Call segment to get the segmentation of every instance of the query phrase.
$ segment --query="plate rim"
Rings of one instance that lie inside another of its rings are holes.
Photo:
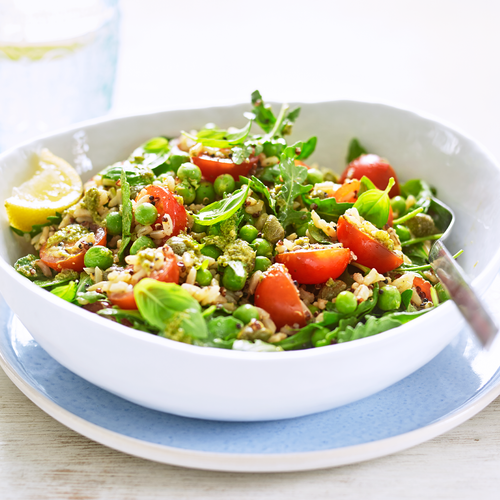
[[[145,459],[176,466],[205,470],[224,472],[267,473],[306,471],[347,465],[378,458],[410,448],[440,435],[456,427],[478,413],[500,395],[500,380],[487,389],[488,382],[467,402],[439,420],[418,429],[387,438],[355,445],[325,450],[289,453],[253,454],[211,452],[187,449],[153,443],[119,433],[90,422],[62,407],[40,392],[15,369],[0,350],[0,366],[14,385],[38,407],[61,424],[93,441],[121,452]]]

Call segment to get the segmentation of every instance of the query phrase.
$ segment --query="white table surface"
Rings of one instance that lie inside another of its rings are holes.
[[[500,158],[499,124],[500,90],[499,28],[500,4],[497,0],[439,0],[263,1],[200,1],[124,0],[122,49],[119,65],[114,114],[247,101],[251,92],[258,88],[267,100],[307,101],[348,98],[390,102],[440,117],[481,141],[496,157]],[[288,474],[226,474],[183,469],[131,457],[96,444],[62,426],[35,406],[0,372],[0,499],[134,499],[138,498],[213,499],[322,499],[327,498],[362,499],[498,499],[500,495],[500,398],[471,420],[440,437],[406,451],[369,462],[328,470]]]

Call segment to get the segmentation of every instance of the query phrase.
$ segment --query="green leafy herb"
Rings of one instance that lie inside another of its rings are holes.
[[[161,334],[173,339],[189,342],[191,338],[207,338],[207,327],[201,312],[201,306],[190,294],[177,284],[171,283],[165,283],[145,277],[134,288],[134,296],[140,313],[148,323],[160,330]]]
[[[113,308],[105,308],[98,311],[97,314],[103,317],[117,321],[118,323],[122,323],[125,319],[129,323],[131,323],[133,328],[137,330],[145,331],[149,333],[157,334],[159,330],[147,323],[138,310],[123,310],[115,307]]]
[[[76,296],[77,285],[76,281],[72,281],[66,285],[56,287],[51,290],[51,293],[69,302],[73,302]]]
[[[411,219],[420,213],[424,211],[423,207],[420,207],[399,218],[393,220],[393,226],[399,225],[404,223]]]
[[[248,195],[251,185],[247,184],[224,199],[215,202],[202,209],[198,214],[194,214],[193,216],[196,222],[201,225],[213,225],[229,218],[238,211],[245,201]]]
[[[348,149],[347,157],[346,160],[347,164],[351,163],[351,162],[359,157],[364,154],[365,154],[369,153],[362,147],[357,138],[353,138],[350,143]]]
[[[224,316],[220,316],[213,319],[208,322],[208,330],[211,335],[214,338],[218,337],[227,340],[235,339],[243,326],[241,322],[232,316],[222,317]]]
[[[299,165],[295,165],[295,158],[297,149],[302,147],[302,143],[297,143],[292,146],[287,147],[280,156],[280,163],[279,165],[283,184],[278,196],[278,202],[279,210],[278,219],[284,228],[293,223],[300,225],[308,221],[311,215],[308,212],[298,211],[293,208],[293,203],[298,196],[308,193],[314,187],[311,185],[303,185],[307,177],[307,168]]]
[[[322,199],[318,198],[310,198],[303,195],[303,200],[310,210],[314,210],[322,218],[328,221],[335,221],[348,209],[353,207],[354,203],[338,203],[335,198],[326,198]]]
[[[198,132],[197,136],[194,136],[186,132],[182,131],[182,134],[196,142],[208,147],[225,148],[229,148],[238,144],[242,144],[247,137],[250,131],[253,120],[249,120],[248,124],[243,128],[232,133],[228,133],[227,130],[221,130],[216,128],[204,129]]]
[[[299,160],[303,160],[308,158],[314,151],[316,147],[317,141],[317,137],[313,136],[304,143],[302,147],[300,155],[298,157]]]
[[[126,163],[120,164],[120,163],[112,165],[100,172],[100,175],[105,179],[116,181],[121,178],[122,171],[124,171],[129,185],[144,185],[151,184],[155,177],[150,167],[146,165]]]
[[[251,189],[256,192],[264,196],[267,201],[268,205],[272,212],[276,215],[276,201],[271,195],[267,187],[261,180],[254,176],[250,179],[242,176],[241,175],[239,179],[242,184],[250,184]]]
[[[407,310],[409,305],[410,305],[412,296],[413,295],[413,291],[412,289],[408,289],[401,293],[401,306],[403,310]]]
[[[32,238],[42,231],[44,227],[54,225],[56,226],[59,225],[62,219],[62,214],[58,212],[53,216],[47,216],[47,223],[33,225],[30,231],[26,233],[25,232],[14,227],[10,226],[11,230],[17,235],[22,236],[25,234],[29,234],[30,238]]]
[[[422,207],[426,213],[429,208],[433,194],[431,188],[425,181],[418,179],[408,181],[404,184],[400,186],[402,195],[406,198],[411,195],[415,197],[416,203],[411,207],[414,209]]]
[[[249,158],[253,151],[253,148],[250,146],[241,145],[243,146],[236,146],[232,148],[232,154],[231,158],[234,163],[238,165],[242,163],[247,159]]]
[[[43,288],[47,288],[69,282],[70,281],[77,280],[80,274],[74,270],[68,269],[63,270],[51,279],[39,280],[34,281],[35,284]]]
[[[375,184],[368,178],[368,177],[364,176],[360,179],[360,188],[358,192],[358,197],[363,193],[365,192],[376,188]]]
[[[20,274],[25,277],[31,280],[35,280],[36,284],[37,280],[46,279],[45,276],[40,268],[36,263],[38,259],[35,255],[29,254],[29,255],[22,257],[16,261],[14,265],[14,269]]]
[[[118,254],[119,261],[122,261],[125,255],[126,250],[131,240],[130,233],[131,235],[131,229],[133,214],[132,203],[130,199],[130,186],[127,180],[125,169],[121,171],[121,177],[122,209],[122,240]]]
[[[170,148],[168,139],[164,137],[154,137],[135,150],[130,157],[130,162],[135,163],[139,163],[150,168],[158,174],[157,169],[165,163],[169,157]]]
[[[251,94],[251,99],[253,106],[253,112],[255,116],[255,120],[258,125],[267,133],[271,131],[276,121],[276,118],[273,113],[270,105],[265,105],[265,104],[259,91],[257,90]]]
[[[356,208],[361,216],[379,228],[382,228],[388,221],[390,206],[390,200],[388,193],[394,184],[395,183],[394,178],[391,178],[385,190],[371,189],[360,195],[354,205],[354,208]]]
[[[339,332],[337,342],[341,343],[375,335],[396,327],[402,325],[403,323],[392,316],[383,316],[379,318],[372,316],[368,316],[365,324],[359,323],[355,326],[347,326],[344,330]]]

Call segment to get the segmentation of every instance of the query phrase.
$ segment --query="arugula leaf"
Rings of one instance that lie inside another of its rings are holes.
[[[10,226],[11,230],[16,234],[20,236],[24,236],[24,234],[29,234],[30,238],[32,238],[42,231],[44,227],[54,225],[59,225],[62,219],[62,214],[56,211],[56,214],[52,216],[47,216],[47,223],[33,225],[29,232],[25,232],[14,227]]]
[[[69,302],[71,302],[75,299],[76,295],[77,285],[76,281],[72,281],[66,285],[59,286],[51,290],[51,293]]]
[[[144,185],[151,184],[155,177],[150,167],[139,164],[131,164],[127,162],[111,165],[99,173],[105,179],[116,181],[121,178],[122,171],[125,171],[126,177],[129,185]]]
[[[317,142],[317,138],[318,137],[314,136],[310,138],[303,144],[301,152],[299,156],[298,157],[299,160],[303,160],[308,158],[314,151],[316,147]]]
[[[195,136],[183,131],[181,133],[196,142],[208,147],[225,148],[229,148],[238,144],[242,144],[247,137],[250,131],[253,120],[249,120],[248,124],[244,127],[232,133],[229,133],[225,130],[220,130],[216,128],[210,129],[203,129]]]
[[[348,147],[348,151],[346,161],[347,164],[351,163],[351,162],[359,157],[364,154],[368,154],[367,150],[364,149],[359,142],[357,138],[353,138],[350,143]]]
[[[251,186],[247,183],[245,186],[223,199],[215,202],[202,209],[198,214],[194,214],[193,216],[196,222],[201,225],[212,225],[227,219],[231,217],[244,203],[248,195]]]
[[[360,195],[354,205],[354,206],[362,217],[381,229],[388,221],[390,206],[390,200],[388,193],[394,184],[395,183],[394,178],[391,177],[387,187],[384,191],[373,189],[366,191]]]
[[[272,212],[276,215],[276,201],[271,195],[267,187],[261,180],[254,176],[250,179],[246,177],[240,176],[239,179],[240,183],[245,184],[250,184],[251,189],[256,192],[262,195],[267,199],[268,205]]]
[[[162,334],[168,337],[180,340],[188,341],[185,336],[196,338],[207,338],[207,326],[201,312],[201,306],[192,296],[179,285],[172,283],[165,283],[145,277],[134,288],[134,296],[140,313],[149,324],[159,329]]]
[[[231,159],[234,163],[238,165],[242,163],[247,159],[249,158],[253,151],[253,148],[250,146],[241,145],[243,146],[236,146],[232,148],[232,154]]]
[[[126,250],[131,240],[131,228],[133,215],[132,210],[132,203],[130,199],[130,186],[127,180],[125,170],[122,169],[121,176],[122,211],[122,240],[118,254],[119,261],[122,261]]]
[[[358,323],[355,327],[351,326],[347,326],[343,331],[339,332],[338,343],[342,343],[372,336],[402,325],[403,323],[391,316],[383,316],[379,318],[372,316],[368,316],[366,323]]]
[[[265,105],[260,92],[257,90],[252,93],[251,98],[253,106],[253,112],[255,116],[255,121],[267,134],[271,131],[276,121],[276,118],[273,113],[270,105]]]
[[[292,146],[287,147],[280,156],[280,162],[279,166],[283,183],[278,196],[279,202],[278,201],[279,211],[278,218],[285,231],[287,226],[293,223],[302,224],[308,221],[310,217],[309,212],[298,211],[293,208],[294,200],[299,196],[307,193],[314,187],[310,185],[303,186],[303,182],[307,179],[307,168],[299,165],[295,165],[295,157],[297,148],[301,148],[302,143],[297,143]]]
[[[310,198],[303,195],[303,200],[310,210],[314,210],[322,218],[328,221],[335,221],[350,208],[355,204],[352,203],[338,203],[335,198],[326,198],[322,199],[318,198]]]

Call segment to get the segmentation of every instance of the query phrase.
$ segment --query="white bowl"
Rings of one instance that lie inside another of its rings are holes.
[[[249,105],[165,112],[92,122],[20,146],[0,155],[0,291],[9,305],[43,348],[65,367],[100,387],[140,405],[181,415],[209,419],[252,421],[295,417],[329,409],[369,396],[397,382],[421,367],[439,353],[463,327],[463,321],[454,303],[448,302],[423,317],[398,328],[372,337],[343,344],[293,352],[271,353],[251,353],[190,346],[124,327],[70,304],[39,288],[15,272],[12,266],[16,259],[29,251],[9,229],[3,202],[11,193],[12,187],[20,184],[33,173],[36,154],[43,146],[71,162],[73,158],[74,134],[83,129],[87,136],[94,173],[111,163],[127,157],[135,147],[154,135],[175,136],[181,129],[190,130],[211,121],[223,126],[243,124],[242,114]],[[460,260],[478,292],[486,291],[500,267],[500,198],[497,192],[500,181],[500,171],[494,160],[476,142],[443,124],[411,112],[380,104],[345,101],[303,104],[293,137],[305,139],[314,134],[318,136],[318,149],[312,159],[339,172],[343,169],[348,141],[357,136],[369,150],[388,158],[402,181],[418,177],[437,187],[440,198],[455,210],[457,222],[447,243],[453,252],[463,247],[465,252]]]

